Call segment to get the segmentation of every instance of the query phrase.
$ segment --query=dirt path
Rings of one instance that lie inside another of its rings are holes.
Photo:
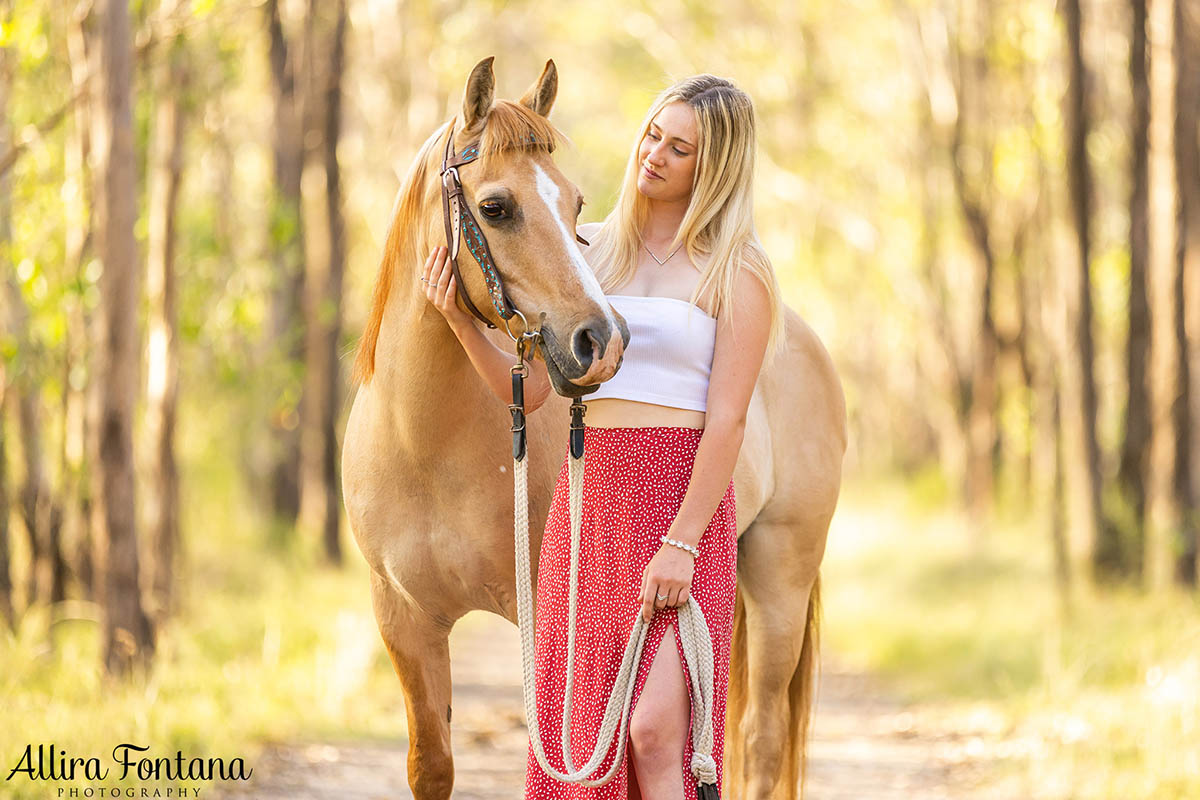
[[[819,697],[806,798],[810,800],[978,800],[1016,797],[981,787],[993,749],[985,731],[972,732],[960,719],[951,723],[921,709],[904,708],[880,693],[867,678],[826,663]],[[522,704],[520,646],[516,629],[505,621],[483,613],[468,616],[457,625],[451,637],[454,696],[452,733],[456,764],[455,800],[509,800],[522,797],[527,743]],[[255,798],[259,800],[396,800],[411,798],[406,779],[406,740],[391,743],[325,742],[271,747],[256,762],[253,782],[237,791],[214,791],[216,798]]]

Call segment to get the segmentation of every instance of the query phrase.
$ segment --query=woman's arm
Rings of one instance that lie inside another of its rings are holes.
[[[697,546],[728,488],[742,444],[748,407],[765,354],[770,322],[769,296],[766,288],[754,275],[744,272],[736,278],[732,302],[719,313],[713,361],[707,396],[705,425],[694,460],[690,481],[680,508],[666,534],[670,538]],[[644,619],[649,622],[656,607],[679,606],[686,602],[695,569],[694,557],[664,542],[643,571],[641,593]],[[734,340],[731,322],[731,309],[737,309],[738,337]],[[655,597],[664,592],[666,599],[660,602]]]
[[[456,285],[445,247],[440,245],[431,252],[425,263],[423,276],[426,280],[426,297],[443,315],[466,352],[472,364],[488,386],[506,405],[512,402],[511,366],[516,362],[515,354],[504,351],[491,342],[477,324],[472,316],[459,308],[456,302]],[[525,411],[529,415],[543,404],[552,390],[544,362],[529,357],[526,361],[528,368],[525,387]]]
[[[502,350],[490,341],[472,318],[468,316],[458,328],[452,328],[468,355],[471,362],[493,392],[507,404],[512,402],[511,368],[516,362],[516,354]],[[528,373],[526,379],[524,393],[526,414],[531,414],[545,402],[552,388],[544,362],[534,358],[527,358]]]
[[[707,396],[705,428],[695,456],[691,480],[668,536],[694,545],[698,543],[723,497],[735,468],[743,438],[749,403],[764,359],[769,332],[770,312],[768,291],[759,279],[748,272],[742,272],[736,280],[731,310],[736,309],[738,335],[735,341],[729,314],[723,311],[718,322],[712,369]]]

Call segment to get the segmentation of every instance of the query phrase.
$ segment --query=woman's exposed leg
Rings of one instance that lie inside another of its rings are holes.
[[[690,697],[687,690],[686,679],[675,642],[674,621],[667,626],[638,698],[630,723],[630,757],[635,766],[640,796],[657,800],[683,800],[685,796],[683,781],[683,760],[690,719]]]

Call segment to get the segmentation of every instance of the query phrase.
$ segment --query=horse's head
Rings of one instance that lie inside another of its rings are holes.
[[[555,390],[564,396],[582,396],[615,373],[630,335],[624,320],[611,308],[576,243],[576,222],[584,200],[578,188],[559,171],[551,157],[558,133],[546,118],[556,97],[557,75],[553,61],[548,61],[540,77],[517,103],[495,99],[491,57],[477,64],[467,80],[461,116],[450,125],[453,141],[447,151],[445,133],[439,157],[449,153],[473,159],[457,168],[463,206],[471,213],[462,217],[462,234],[452,229],[451,238],[461,235],[458,258],[460,293],[492,323],[503,328],[506,323],[500,312],[512,304],[541,335],[539,345]],[[513,333],[519,334],[523,328],[519,316],[507,321]]]

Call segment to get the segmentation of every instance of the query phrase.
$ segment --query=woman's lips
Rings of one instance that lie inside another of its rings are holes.
[[[658,174],[643,164],[643,169],[646,176],[652,179],[656,179],[663,180],[662,176]]]

